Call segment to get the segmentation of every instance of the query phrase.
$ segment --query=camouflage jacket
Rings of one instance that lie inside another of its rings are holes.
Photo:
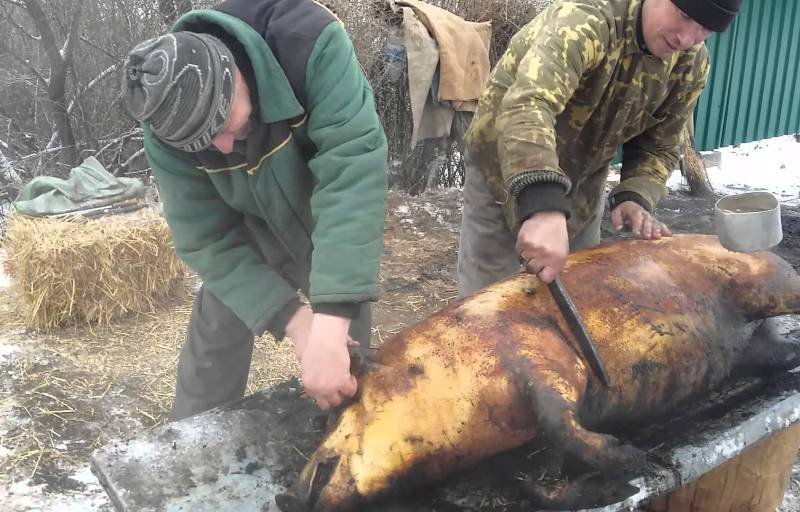
[[[575,233],[589,221],[597,201],[602,200],[608,165],[615,157],[618,145],[623,144],[623,164],[621,182],[610,194],[635,193],[649,210],[666,194],[665,182],[677,163],[680,132],[690,116],[709,74],[708,52],[704,44],[662,59],[641,50],[637,33],[641,0],[557,0],[514,36],[505,54],[494,68],[466,138],[472,160],[483,170],[490,190],[504,207],[510,227],[517,228],[514,197],[526,187],[538,184],[560,184],[568,195],[570,233]]]

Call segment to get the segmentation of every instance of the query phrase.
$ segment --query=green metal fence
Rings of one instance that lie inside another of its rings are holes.
[[[743,10],[727,32],[712,36],[707,43],[711,57],[712,73],[697,108],[695,145],[700,149],[710,149],[782,135],[800,132],[800,0],[751,0],[743,2]]]

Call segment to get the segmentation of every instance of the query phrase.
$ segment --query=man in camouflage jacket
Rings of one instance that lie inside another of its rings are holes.
[[[703,42],[713,31],[723,32],[738,14],[740,0],[556,0],[515,36],[490,77],[467,137],[468,156],[464,194],[465,200],[458,260],[459,293],[463,296],[519,270],[520,260],[527,270],[549,283],[562,269],[569,251],[599,243],[608,167],[621,144],[623,149],[621,183],[608,195],[615,229],[628,225],[636,236],[650,240],[670,235],[669,229],[650,214],[666,193],[666,181],[677,163],[680,132],[691,115],[709,74],[709,55]]]

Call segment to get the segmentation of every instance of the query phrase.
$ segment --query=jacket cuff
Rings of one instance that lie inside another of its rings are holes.
[[[281,340],[285,337],[285,330],[288,323],[296,311],[300,308],[302,304],[299,298],[294,298],[284,305],[268,322],[265,330],[269,332],[277,342]],[[256,335],[261,334],[257,332]]]
[[[624,202],[631,201],[638,204],[648,212],[652,213],[651,209],[647,201],[640,194],[630,191],[622,191],[609,197],[609,201],[610,209],[612,209]]]
[[[322,303],[312,304],[312,310],[317,313],[332,315],[351,319],[355,319],[359,314],[361,307],[361,303],[357,302],[338,302],[334,303]]]
[[[530,186],[544,184],[559,184],[565,189],[565,193],[569,193],[572,185],[570,179],[565,175],[559,172],[546,170],[531,170],[517,173],[508,180],[507,185],[510,194],[515,197],[519,195],[521,191]]]
[[[535,214],[544,211],[559,211],[563,212],[568,220],[571,214],[566,192],[562,184],[556,183],[538,183],[540,184],[530,185],[522,189],[516,197],[516,203],[517,219],[520,224]]]

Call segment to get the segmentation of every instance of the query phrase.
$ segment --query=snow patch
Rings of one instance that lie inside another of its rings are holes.
[[[720,165],[707,168],[708,177],[716,193],[726,195],[752,191],[766,191],[775,194],[782,203],[795,205],[800,204],[800,144],[793,135],[774,138],[720,149]],[[675,171],[667,182],[668,189],[687,191],[688,187],[680,172]]]
[[[19,348],[16,346],[6,344],[4,339],[0,337],[0,366],[8,364],[13,360],[12,355],[18,352]]]
[[[113,510],[108,498],[96,478],[92,474],[93,482],[88,482],[84,491],[57,495],[47,492],[45,485],[32,485],[28,479],[0,486],[0,502],[11,507],[3,511],[16,512],[32,512],[36,511],[59,512],[112,512]],[[86,472],[90,472],[88,466],[75,474],[76,480],[80,479],[89,480]]]
[[[443,213],[449,214],[449,211],[438,207],[430,203],[426,202],[422,204],[422,209],[430,216],[435,219],[440,224],[444,224],[445,222]]]

